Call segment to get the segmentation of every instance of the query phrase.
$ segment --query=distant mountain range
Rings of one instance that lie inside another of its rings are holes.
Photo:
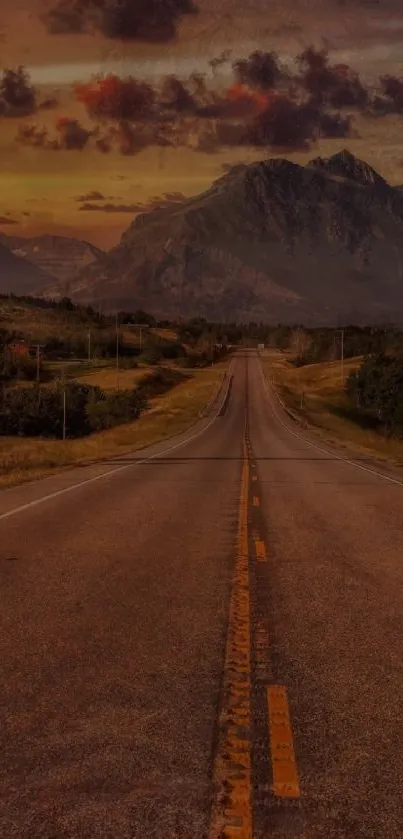
[[[44,235],[32,237],[13,236],[0,232],[0,243],[9,249],[17,257],[28,262],[44,272],[43,282],[33,282],[32,289],[41,293],[48,285],[54,285],[56,280],[66,283],[81,269],[103,255],[103,251],[88,242],[62,236]],[[12,279],[10,276],[7,291],[18,292],[14,286],[10,285]],[[0,283],[0,291],[7,281],[4,276]]]
[[[309,325],[349,322],[360,323],[403,322],[403,188],[391,186],[366,163],[345,150],[327,159],[318,157],[304,167],[279,158],[248,165],[236,166],[215,182],[205,193],[172,206],[153,210],[136,218],[123,235],[119,244],[80,270],[70,283],[70,295],[77,301],[96,303],[102,299],[105,309],[142,308],[159,317],[204,315],[211,320],[262,320],[268,322],[302,322]]]
[[[50,284],[55,282],[52,275],[43,270],[38,266],[20,256],[16,255],[6,246],[2,242],[2,238],[0,235],[0,293],[7,294],[12,292],[18,295],[27,295],[35,293],[39,289],[46,289]]]

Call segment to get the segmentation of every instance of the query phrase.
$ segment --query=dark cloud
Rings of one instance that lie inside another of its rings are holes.
[[[86,146],[92,134],[92,132],[84,128],[77,120],[66,117],[60,117],[56,123],[56,136],[50,137],[47,128],[33,124],[20,125],[16,141],[23,145],[57,151],[64,150],[83,150]]]
[[[269,107],[256,118],[246,132],[246,140],[255,146],[284,147],[295,149],[303,149],[308,148],[317,124],[317,115],[315,109],[309,105],[299,105],[291,101],[286,96],[278,96]]]
[[[245,119],[253,116],[266,108],[269,100],[269,96],[267,92],[259,92],[244,85],[240,84],[233,84],[223,95],[213,95],[209,103],[199,107],[196,114],[200,117],[214,119]]]
[[[138,81],[132,77],[121,78],[113,73],[90,82],[77,85],[75,89],[77,99],[84,104],[90,116],[95,119],[116,120],[148,120],[152,119],[155,109],[156,94],[153,88],[145,82]]]
[[[127,156],[135,155],[144,149],[153,144],[153,134],[148,127],[140,129],[126,121],[122,121],[116,126],[109,128],[109,141],[112,147],[117,147],[120,154]]]
[[[380,83],[384,94],[386,98],[386,103],[382,100],[380,100],[380,108],[383,104],[386,108],[386,109],[393,110],[399,113],[403,113],[403,80],[393,75],[386,75],[380,78]]]
[[[60,117],[57,122],[56,127],[59,134],[59,138],[58,142],[61,149],[72,150],[82,150],[87,144],[92,132],[84,128],[77,120],[66,117]]]
[[[0,225],[13,225],[18,224],[18,221],[14,220],[13,218],[6,216],[0,216]]]
[[[254,51],[247,59],[242,59],[234,62],[233,67],[234,73],[237,80],[240,84],[246,84],[251,87],[263,90],[267,90],[275,87],[282,77],[283,74],[279,66],[277,54],[273,52]]]
[[[105,137],[101,137],[97,139],[96,138],[95,145],[97,149],[97,150],[104,154],[108,154],[112,149],[112,145],[110,140]]]
[[[336,138],[353,136],[353,132],[351,118],[348,116],[344,116],[339,113],[332,113],[324,112],[318,114],[318,136],[325,138]]]
[[[89,202],[85,202],[79,209],[83,211],[115,213],[137,213],[143,210],[142,205],[138,204],[111,204],[113,203],[98,204]]]
[[[218,68],[228,64],[232,51],[231,49],[223,51],[221,55],[210,60],[209,63],[211,67],[214,75]]]
[[[285,95],[272,93],[265,107],[252,119],[242,123],[230,121],[218,121],[202,126],[197,138],[196,149],[208,153],[214,153],[224,147],[239,147],[250,146],[274,150],[279,149],[291,151],[306,150],[320,137],[334,138],[352,136],[351,118],[338,113],[328,112],[312,101],[297,103]]]
[[[133,123],[126,120],[123,120],[107,126],[99,125],[95,127],[92,133],[95,143],[96,148],[103,153],[107,153],[112,151],[116,151],[125,156],[132,156],[151,146],[161,146],[173,145],[173,139],[169,139],[168,134],[171,130],[170,126],[166,126],[156,123],[147,124],[141,123]]]
[[[75,200],[79,202],[93,201],[106,200],[106,196],[105,196],[100,192],[96,190],[94,190],[82,195],[77,197]]]
[[[296,150],[309,148],[312,142],[319,137],[345,137],[351,135],[351,119],[337,114],[332,114],[322,110],[314,101],[299,104],[284,96],[277,96],[271,103],[268,108],[256,117],[252,124],[247,130],[245,138],[247,142],[257,146],[263,146],[287,148]]]
[[[59,106],[59,100],[55,97],[49,97],[38,104],[38,110],[51,110]]]
[[[175,192],[173,193],[166,193],[161,197],[153,197],[145,204],[138,203],[124,204],[118,204],[106,203],[101,205],[89,202],[85,202],[80,208],[80,210],[87,211],[97,211],[113,213],[145,213],[157,208],[165,208],[181,202],[186,199],[182,193]]]
[[[165,78],[163,82],[160,99],[160,104],[163,109],[173,110],[177,113],[193,113],[197,111],[198,105],[197,101],[194,95],[185,87],[184,83],[175,76],[172,75]],[[199,83],[199,89],[203,87],[203,78],[195,76],[196,84]]]
[[[60,117],[56,122],[53,136],[48,128],[35,123],[20,125],[16,139],[18,143],[22,145],[56,151],[67,150],[82,150],[89,145],[104,154],[115,151],[125,156],[135,155],[144,149],[151,146],[166,146],[175,144],[173,137],[169,138],[170,126],[159,125],[135,124],[124,120],[110,125],[96,125],[90,130],[81,125],[79,121],[68,117]]]
[[[296,57],[302,71],[299,81],[315,101],[337,108],[360,106],[368,105],[369,93],[362,83],[358,74],[347,64],[330,64],[327,49],[317,50],[312,45]]]
[[[19,126],[17,137],[17,142],[26,146],[38,147],[46,148],[49,141],[48,130],[44,127],[33,124],[28,125],[24,124]]]
[[[19,117],[31,115],[37,111],[36,90],[31,84],[29,75],[23,66],[20,66],[16,69],[4,68],[0,81],[0,114],[7,117]]]
[[[106,38],[126,40],[135,40],[153,42],[168,42],[175,39],[179,22],[186,15],[192,14],[197,10],[192,0],[58,0],[51,10],[44,15],[43,19],[48,29],[53,34],[66,33],[101,32]]]

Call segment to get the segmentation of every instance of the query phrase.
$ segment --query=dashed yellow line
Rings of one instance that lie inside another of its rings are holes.
[[[256,557],[258,561],[267,561],[267,557],[266,548],[264,541],[260,539],[255,539],[254,541]]]
[[[252,481],[257,481],[257,475],[253,475],[252,477]]]
[[[300,798],[300,788],[293,741],[293,737],[288,705],[287,693],[285,687],[277,685],[267,687],[268,710],[273,778],[273,792],[276,797],[287,798]]]
[[[219,743],[213,772],[214,796],[209,835],[210,839],[252,839],[252,792],[251,769],[251,659],[248,533],[248,494],[249,472],[248,453],[244,442],[244,457],[238,527],[237,556],[230,603],[229,623],[224,668],[223,698],[219,722]]]
[[[260,505],[260,500],[258,496],[253,496],[253,502],[252,500],[253,506],[255,506],[256,507]]]
[[[271,679],[272,675],[269,650],[269,638],[267,626],[263,620],[257,619],[254,628],[255,671],[256,677],[260,682],[262,681],[266,683]]]

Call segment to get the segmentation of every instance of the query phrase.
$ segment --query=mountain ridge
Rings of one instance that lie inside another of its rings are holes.
[[[57,281],[68,281],[81,269],[92,261],[101,257],[105,252],[91,243],[84,240],[50,234],[44,234],[37,236],[13,236],[0,231],[0,242],[4,245],[16,256],[20,256],[44,271]]]
[[[5,294],[13,293],[17,295],[33,294],[39,289],[44,289],[55,282],[54,276],[50,274],[28,260],[20,256],[16,255],[6,246],[0,240],[0,293]]]
[[[368,164],[345,149],[329,158],[315,158],[304,167],[282,157],[235,166],[215,181],[204,193],[165,209],[155,209],[134,219],[114,248],[80,272],[71,283],[71,295],[75,299],[93,303],[101,298],[110,308],[141,307],[158,316],[189,316],[201,314],[210,318],[234,320],[253,319],[290,322],[328,323],[337,318],[355,317],[378,323],[399,315],[403,296],[403,196],[400,190],[391,186]]]

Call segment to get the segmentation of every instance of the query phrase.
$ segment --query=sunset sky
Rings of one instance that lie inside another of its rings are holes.
[[[375,167],[390,183],[403,184],[403,9],[401,0],[206,0],[194,0],[197,11],[190,14],[191,0],[126,0],[128,20],[123,24],[105,10],[109,0],[0,0],[0,62],[3,72],[24,65],[27,71],[28,93],[3,88],[0,116],[1,178],[0,229],[11,235],[47,233],[78,236],[106,249],[116,243],[137,212],[160,201],[171,201],[203,191],[232,164],[282,155],[299,163],[346,148]],[[270,78],[270,62],[255,59],[234,70],[234,64],[258,51],[277,55],[278,74]],[[310,46],[315,50],[303,66],[294,59]]]

